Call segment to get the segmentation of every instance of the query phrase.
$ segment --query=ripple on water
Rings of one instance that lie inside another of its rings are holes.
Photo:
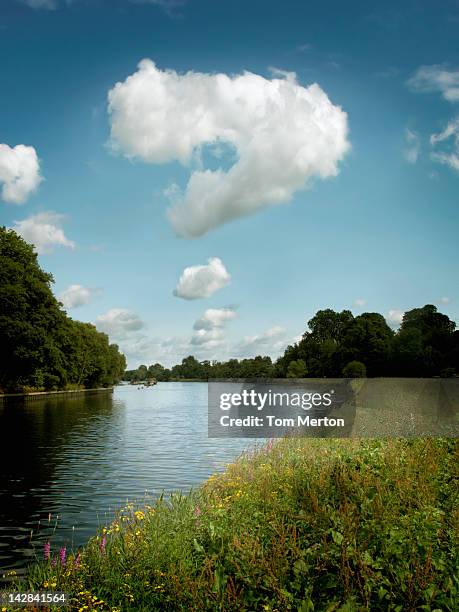
[[[118,387],[114,393],[64,399],[42,400],[23,405],[0,406],[0,430],[6,446],[3,456],[8,458],[0,467],[0,569],[4,572],[13,569],[20,573],[32,559],[41,556],[43,543],[52,537],[54,545],[80,546],[102,525],[110,521],[116,509],[130,501],[145,501],[145,495],[155,498],[162,492],[180,489],[186,491],[202,482],[214,471],[222,468],[252,442],[248,440],[221,440],[207,438],[207,383],[160,383],[153,388],[141,389],[131,386]]]

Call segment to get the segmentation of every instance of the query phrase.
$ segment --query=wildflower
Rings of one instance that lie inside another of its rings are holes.
[[[198,517],[201,515],[201,510],[199,506],[196,506],[194,510],[194,514],[197,518]]]
[[[56,559],[54,556],[51,561],[51,566],[54,567],[55,567],[57,562],[56,563]]]
[[[74,567],[77,568],[79,568],[81,563],[81,554],[82,553],[78,552],[75,559],[74,563]]]
[[[50,556],[50,552],[51,548],[50,543],[49,541],[45,543],[43,549],[44,560],[47,561],[49,560]]]
[[[66,546],[60,548],[59,556],[60,558],[60,562],[62,566],[65,566],[66,562]]]
[[[100,552],[103,554],[104,554],[106,545],[106,537],[107,536],[103,535],[102,539],[99,545]]]

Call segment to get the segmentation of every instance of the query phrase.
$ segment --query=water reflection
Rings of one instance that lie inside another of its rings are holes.
[[[207,385],[199,383],[162,383],[151,389],[140,389],[130,386],[117,388],[114,393],[36,401],[25,404],[17,403],[0,406],[0,425],[3,461],[0,470],[0,568],[21,571],[35,554],[41,556],[43,542],[51,536],[55,544],[80,545],[92,535],[98,526],[109,521],[115,508],[129,500],[136,500],[160,494],[162,490],[187,489],[200,483],[211,473],[236,457],[248,444],[247,440],[212,440],[207,437]],[[53,535],[57,515],[59,516],[57,529]]]

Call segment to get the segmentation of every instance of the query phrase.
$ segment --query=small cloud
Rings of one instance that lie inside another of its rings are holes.
[[[459,172],[459,117],[454,118],[456,119],[450,121],[444,129],[440,133],[431,135],[430,142],[433,147],[437,147],[437,149],[431,153],[432,160],[446,165]],[[438,150],[438,143],[446,143],[446,147],[442,150]]]
[[[404,156],[407,162],[412,164],[416,163],[420,152],[420,148],[421,148],[419,135],[415,132],[409,129],[405,129],[405,145]]]
[[[404,313],[405,312],[398,309],[390,309],[386,317],[386,320],[390,326],[399,326],[402,322]]]
[[[38,187],[42,179],[40,172],[38,156],[34,147],[20,144],[12,148],[6,144],[0,144],[0,172],[1,198],[6,202],[16,204],[23,204],[28,198]]]
[[[240,357],[253,357],[260,354],[271,354],[280,352],[287,345],[284,339],[286,330],[280,326],[274,326],[257,335],[251,336],[246,336],[236,347],[236,354]]]
[[[198,265],[185,268],[173,293],[176,297],[180,297],[187,300],[201,299],[209,297],[222,288],[229,284],[231,277],[221,260],[215,257],[208,259],[207,265]]]
[[[304,44],[299,45],[295,48],[298,49],[296,50],[302,53],[306,52],[312,49],[314,45],[307,43]]]
[[[219,346],[223,343],[224,335],[224,327],[226,322],[236,318],[236,313],[233,308],[222,308],[218,309],[207,309],[201,318],[196,321],[193,327],[194,331],[189,344],[200,346],[204,348],[213,348]]]
[[[443,305],[447,305],[450,304],[450,300],[451,301],[449,297],[441,297],[439,301],[439,303]]]
[[[412,91],[417,92],[423,92],[430,93],[439,92],[445,100],[453,103],[459,101],[459,70],[454,70],[442,65],[423,65],[415,73],[407,82]]]
[[[131,332],[135,332],[143,328],[145,324],[139,316],[130,310],[121,308],[113,308],[102,315],[98,316],[95,323],[98,329],[116,338],[123,338],[127,334]]]
[[[101,293],[100,289],[88,288],[78,284],[71,285],[59,295],[59,299],[67,310],[88,304],[95,296]]]
[[[173,204],[180,200],[182,196],[182,191],[178,184],[175,183],[171,183],[170,185],[163,190],[163,195]]]
[[[55,247],[59,246],[70,249],[75,249],[75,243],[67,238],[60,226],[65,218],[65,216],[51,211],[36,214],[20,221],[14,221],[14,225],[12,229],[24,238],[28,242],[34,245],[38,254],[47,254],[52,253]]]
[[[365,299],[361,298],[358,298],[354,300],[353,305],[354,307],[361,308],[365,306],[367,302]]]

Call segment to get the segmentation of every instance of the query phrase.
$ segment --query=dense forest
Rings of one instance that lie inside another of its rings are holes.
[[[142,365],[138,369],[126,371],[124,379],[133,382],[154,379],[161,381],[191,379],[205,380],[209,378],[308,377],[352,377],[401,376],[408,377],[455,376],[459,371],[459,331],[455,330],[456,324],[433,305],[427,305],[405,312],[399,329],[395,332],[388,325],[384,317],[377,313],[364,313],[356,317],[348,310],[337,312],[330,309],[318,311],[308,323],[308,328],[298,343],[287,347],[283,355],[273,363],[269,356],[241,360],[233,359],[225,362],[197,360],[190,355],[169,369],[158,363],[150,366]]]
[[[125,357],[119,351],[117,345],[109,343],[108,335],[97,331],[93,325],[73,320],[64,311],[62,305],[54,296],[51,289],[53,277],[41,269],[32,245],[26,242],[12,230],[0,226],[0,391],[48,390],[110,386],[120,380],[126,367]]]

